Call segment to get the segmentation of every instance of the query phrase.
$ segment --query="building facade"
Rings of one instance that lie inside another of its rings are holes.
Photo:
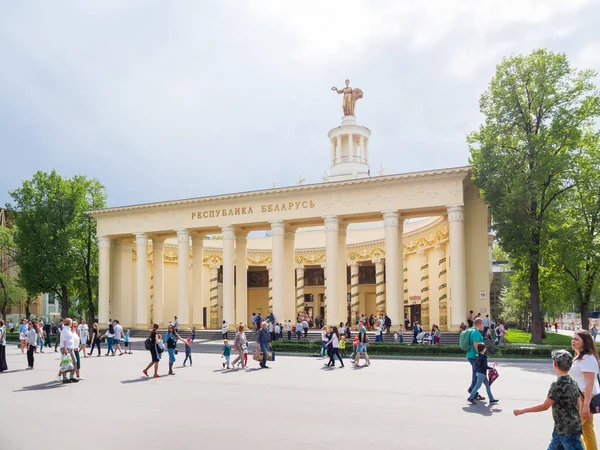
[[[323,183],[113,208],[89,212],[97,221],[99,252],[99,322],[117,317],[127,327],[145,329],[155,322],[163,325],[177,316],[182,327],[220,328],[222,319],[231,324],[249,321],[251,314],[272,312],[278,321],[295,320],[299,312],[324,317],[327,324],[339,324],[358,314],[389,315],[394,326],[408,320],[420,320],[426,328],[435,323],[445,330],[457,330],[469,311],[488,312],[491,267],[488,233],[488,211],[471,180],[471,168],[465,167],[372,177],[368,168],[370,130],[357,125],[354,116],[344,116],[342,125],[331,130],[331,177]],[[269,231],[268,236],[255,238],[256,231]]]

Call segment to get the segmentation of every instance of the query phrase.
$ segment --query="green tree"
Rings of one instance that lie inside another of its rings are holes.
[[[499,64],[487,90],[481,97],[480,108],[485,117],[485,123],[468,136],[475,181],[483,198],[489,205],[498,242],[512,257],[525,261],[524,270],[527,275],[532,318],[532,342],[541,344],[543,328],[541,322],[540,285],[540,265],[542,252],[549,226],[549,214],[561,195],[574,186],[567,174],[573,163],[574,153],[581,145],[583,129],[592,124],[600,112],[599,101],[592,79],[595,74],[591,71],[578,71],[571,68],[565,55],[539,49],[526,56],[519,55],[506,58]]]
[[[0,226],[0,314],[5,319],[8,308],[26,298],[26,291],[19,286],[18,277],[18,268],[15,261],[16,253],[16,245],[13,237],[15,232],[14,228],[4,227]]]
[[[90,230],[88,224],[83,216],[89,205],[103,196],[103,187],[95,180],[88,180],[84,177],[77,176],[72,179],[65,179],[54,171],[50,173],[38,171],[31,180],[24,181],[22,186],[10,192],[15,205],[7,205],[13,215],[17,229],[15,239],[18,249],[16,260],[20,269],[20,283],[30,293],[49,292],[61,300],[61,313],[64,318],[68,316],[72,291],[79,295],[87,293],[93,311],[93,286],[94,280],[95,242],[90,241],[89,236]]]
[[[586,146],[575,155],[575,163],[572,168],[571,177],[575,185],[567,194],[562,197],[556,214],[560,220],[556,220],[549,234],[549,244],[543,258],[551,267],[551,275],[561,283],[563,295],[566,294],[579,309],[583,328],[588,330],[589,324],[588,315],[600,268],[600,151],[597,135],[590,135]],[[563,299],[563,304],[568,303],[568,299]]]

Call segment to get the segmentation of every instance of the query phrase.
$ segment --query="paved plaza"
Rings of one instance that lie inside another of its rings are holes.
[[[256,370],[257,364],[250,360],[250,371],[222,371],[219,354],[194,353],[194,366],[182,368],[182,351],[175,366],[176,375],[158,379],[144,378],[141,371],[149,359],[148,351],[140,350],[131,355],[83,359],[81,383],[62,385],[56,378],[59,360],[58,353],[36,354],[35,369],[27,372],[25,357],[11,343],[7,347],[9,372],[0,374],[0,450],[34,450],[49,445],[62,448],[68,438],[74,447],[89,450],[113,448],[129,449],[198,448],[227,449],[240,447],[282,448],[286,450],[379,448],[461,449],[478,447],[487,449],[541,449],[547,447],[553,423],[550,412],[513,417],[512,409],[542,401],[553,378],[549,363],[500,363],[500,379],[493,385],[495,395],[502,402],[491,408],[486,405],[468,406],[466,402],[469,368],[467,362],[373,360],[371,367],[326,370],[321,359],[299,356],[278,357],[269,370]],[[167,374],[167,364],[163,357],[159,374]]]

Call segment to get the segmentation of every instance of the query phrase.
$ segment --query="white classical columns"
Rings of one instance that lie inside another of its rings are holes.
[[[296,267],[296,315],[301,314],[299,313],[304,313],[305,308],[304,287],[304,264],[297,264]]]
[[[209,318],[210,328],[219,328],[219,305],[218,282],[218,273],[220,265],[218,264],[210,264],[210,298],[209,300],[210,310],[209,312],[210,316]]]
[[[164,321],[164,293],[165,289],[164,282],[164,247],[165,237],[152,236],[153,258],[152,268],[153,272],[153,282],[152,286],[153,294],[152,293],[153,299],[152,322],[162,325]]]
[[[397,269],[398,277],[398,321],[396,322],[392,321],[393,326],[400,324],[404,325],[404,309],[405,289],[408,285],[405,275],[406,275],[405,268],[406,266],[404,256],[403,229],[404,219],[399,211],[398,236],[398,271]]]
[[[399,255],[399,215],[398,211],[383,211],[385,238],[385,278],[386,282],[385,293],[385,309],[393,324],[400,324],[401,316],[400,311],[404,309],[400,306],[400,300],[401,274],[401,255]]]
[[[192,239],[192,290],[191,294],[192,312],[191,325],[205,328],[203,309],[203,257],[204,235],[194,235]]]
[[[359,266],[357,261],[353,261],[350,263],[351,275],[350,279],[351,297],[351,316],[350,320],[352,325],[355,316],[359,313],[360,304],[359,293]]]
[[[339,222],[338,225],[338,244],[337,248],[338,252],[338,256],[337,260],[338,264],[338,274],[337,278],[338,286],[338,309],[340,316],[340,322],[346,323],[348,314],[348,308],[347,291],[348,287],[347,280],[346,245],[347,235],[347,224]]]
[[[382,258],[376,258],[371,261],[375,264],[376,278],[376,315],[384,315],[386,307],[385,290],[385,268],[384,263]]]
[[[110,238],[104,237],[98,237],[97,239],[99,250],[99,272],[98,319],[101,324],[107,324],[109,317],[109,307],[110,285],[110,254],[111,242]]]
[[[448,317],[447,302],[448,298],[447,291],[447,263],[446,250],[442,247],[440,247],[438,255],[439,255],[438,266],[438,277],[439,309],[439,325],[441,331],[448,331]]]
[[[188,326],[190,324],[189,309],[189,240],[190,236],[188,231],[184,229],[176,230],[178,245],[178,305],[177,314],[180,326],[184,325]]]
[[[136,328],[148,328],[149,324],[148,309],[148,277],[147,254],[148,238],[145,233],[136,233],[136,254],[137,252],[136,269],[137,299],[136,304]]]
[[[248,320],[247,292],[247,271],[248,267],[247,260],[247,233],[238,231],[235,238],[236,240],[235,254],[236,264],[235,268],[236,272],[236,281],[235,316],[236,324],[242,323],[246,324]]]
[[[339,222],[337,216],[325,216],[324,219],[326,238],[326,264],[325,269],[326,299],[327,313],[326,318],[328,324],[337,325],[345,316],[339,309],[339,295],[338,288],[339,284],[336,281],[338,274],[338,240]]]
[[[448,213],[449,230],[450,252],[450,288],[451,328],[454,329],[466,320],[467,304],[466,277],[465,234],[464,223],[465,216],[464,205],[453,205],[447,207]]]
[[[235,232],[234,228],[231,226],[222,226],[223,248],[223,309],[222,320],[224,320],[233,327],[235,325],[234,304],[234,254]]]
[[[284,240],[285,228],[283,221],[271,221],[272,238],[272,295],[273,299],[272,304],[273,307],[272,312],[277,321],[283,319],[284,315],[284,292],[285,260],[285,244]]]

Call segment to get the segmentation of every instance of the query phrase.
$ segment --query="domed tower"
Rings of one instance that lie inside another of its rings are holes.
[[[344,114],[341,125],[329,131],[328,136],[331,142],[331,163],[330,174],[327,178],[328,181],[339,181],[366,177],[370,177],[370,169],[368,163],[370,130],[364,126],[358,125],[354,113],[355,101],[363,97],[362,90],[349,87],[349,80],[346,80],[346,87],[341,89],[331,87],[336,92],[343,95],[343,108]]]

